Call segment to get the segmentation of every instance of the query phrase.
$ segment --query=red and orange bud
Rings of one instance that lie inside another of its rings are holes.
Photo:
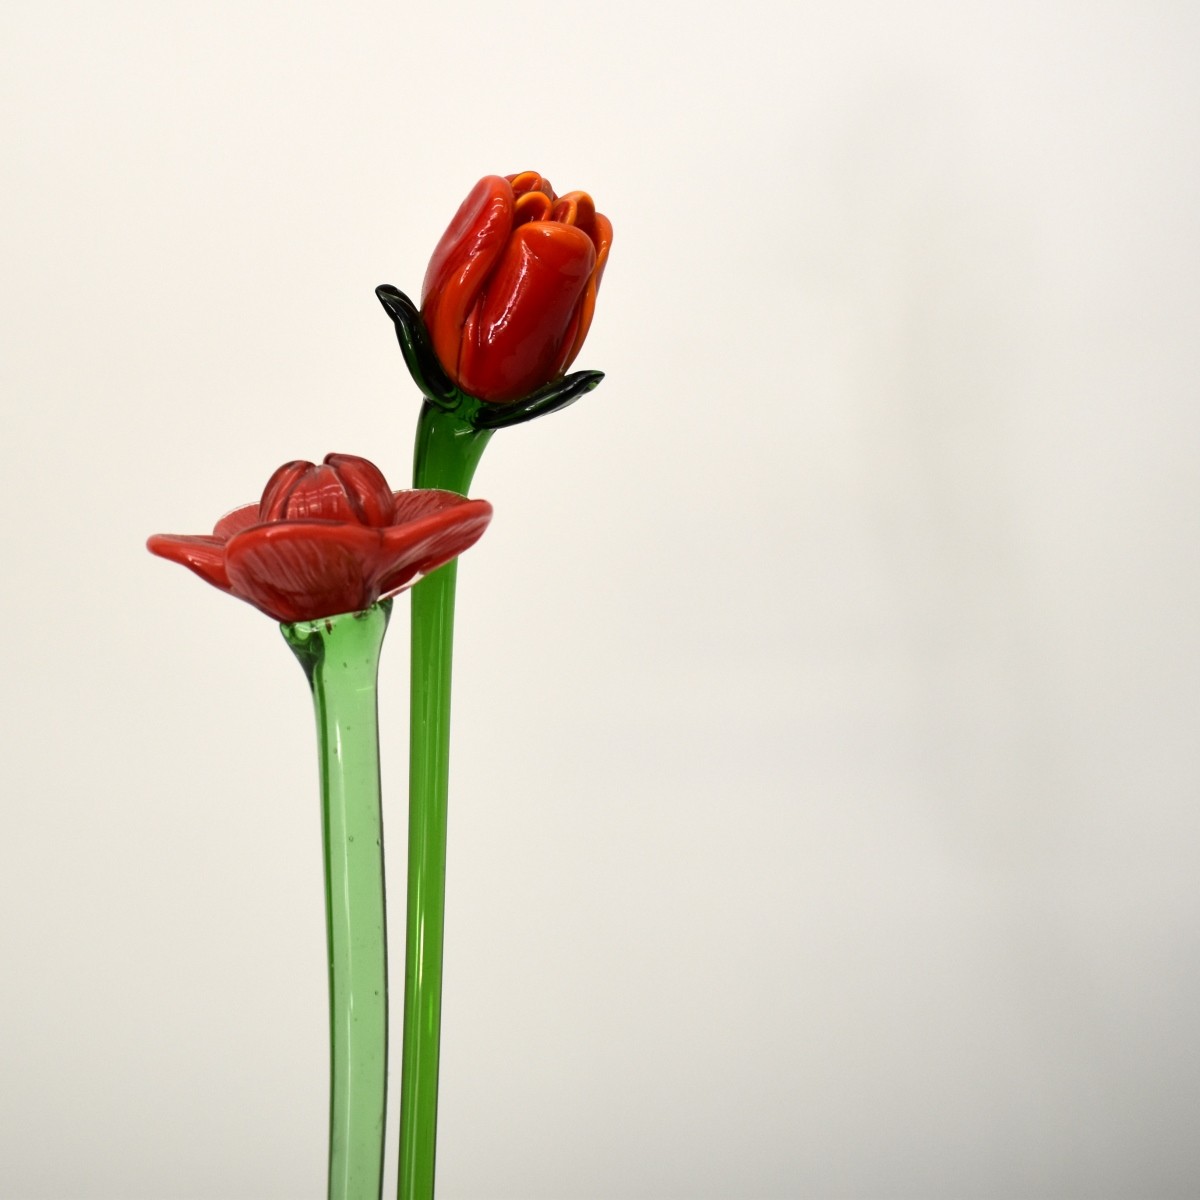
[[[520,399],[562,375],[574,360],[587,336],[612,237],[612,227],[585,191],[556,196],[548,181],[534,171],[506,177],[488,176],[478,182],[460,208],[432,255],[423,286],[422,312],[436,356],[456,386],[471,395],[496,404]]]

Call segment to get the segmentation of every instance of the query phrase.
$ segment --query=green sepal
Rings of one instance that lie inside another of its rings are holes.
[[[566,407],[595,388],[605,376],[603,372],[593,370],[577,372],[554,381],[527,397],[505,404],[481,404],[471,422],[478,429],[499,429],[523,423]]]
[[[375,293],[384,309],[392,319],[407,368],[418,388],[433,404],[448,410],[457,408],[461,394],[446,374],[431,346],[427,330],[419,311],[408,296],[391,284],[377,286]]]

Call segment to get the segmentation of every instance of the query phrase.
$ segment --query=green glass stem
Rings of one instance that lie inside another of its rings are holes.
[[[442,986],[452,653],[457,561],[451,561],[418,583],[412,593],[410,792],[404,1013],[398,1193],[400,1200],[432,1200],[434,1192]],[[440,488],[465,494],[492,431],[473,429],[462,417],[426,403],[419,418],[414,467],[414,486]]]
[[[378,1200],[381,1194],[385,1131],[387,1071],[387,954],[377,710],[377,681],[379,658],[392,604],[389,599],[362,612],[282,625],[282,633],[303,667],[311,685],[317,725],[323,823],[324,866],[329,974],[331,1075],[328,1194],[330,1200]]]

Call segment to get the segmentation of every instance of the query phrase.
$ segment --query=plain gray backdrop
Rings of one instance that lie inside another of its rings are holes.
[[[1200,546],[1200,9],[1188,2],[606,4],[5,2],[0,7],[0,381],[3,397],[3,828],[0,843],[0,1194],[8,1200],[304,1200],[324,1192],[327,1049],[320,840],[312,714],[304,679],[271,621],[143,551],[150,532],[204,532],[285,459],[359,452],[405,483],[417,403],[374,285],[419,291],[429,252],[476,177],[537,168],[561,191],[586,188],[615,225],[613,255],[581,366],[608,372],[601,389],[565,413],[495,437],[474,483],[497,517],[460,573],[439,1177],[441,1200],[701,1200],[1190,1197],[1200,1192],[1200,895]],[[401,992],[407,705],[407,600],[398,600],[380,687],[396,999]]]

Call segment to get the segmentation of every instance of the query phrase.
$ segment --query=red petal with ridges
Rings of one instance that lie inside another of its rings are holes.
[[[227,592],[231,590],[231,584],[225,567],[226,543],[222,538],[190,535],[154,535],[147,540],[147,548],[152,554],[187,567],[207,582]]]
[[[260,503],[253,503],[238,507],[227,513],[218,520],[213,531],[213,536],[224,542],[234,535],[260,522]]]
[[[436,489],[413,489],[393,492],[393,504],[390,525],[401,525],[407,522],[421,519],[447,509],[456,507],[468,502],[462,495],[451,491]]]
[[[436,247],[428,267],[422,290],[422,314],[437,357],[451,378],[458,382],[460,334],[468,314],[477,301],[493,267],[503,251],[512,228],[514,197],[512,188],[508,181],[498,176],[486,176],[477,183],[461,206]]]
[[[556,221],[523,225],[514,231],[481,296],[464,326],[459,361],[459,384],[466,391],[487,400],[501,402],[522,397],[555,377],[573,321],[596,262],[596,250],[590,238],[580,229]]]
[[[325,456],[324,463],[336,471],[359,517],[366,524],[376,527],[384,526],[391,523],[393,494],[381,470],[368,460],[358,456],[334,453]]]
[[[272,474],[263,491],[260,503],[260,520],[265,521],[283,519],[293,486],[315,465],[307,460],[294,460],[282,465]]]
[[[340,475],[332,466],[322,464],[313,466],[293,484],[282,518],[291,521],[320,520],[330,521],[364,523],[360,507],[355,505]]]
[[[454,497],[458,501],[420,520],[412,520],[384,531],[381,561],[383,569],[376,583],[378,594],[384,596],[392,594],[411,583],[417,576],[427,574],[462,553],[477,541],[489,524],[492,516],[492,506],[486,501]],[[444,496],[454,493],[439,493]]]
[[[291,622],[365,609],[379,597],[372,584],[380,569],[381,532],[359,524],[339,524],[311,521],[291,521],[257,526],[232,538],[226,549],[226,568],[233,593],[278,620]]]

